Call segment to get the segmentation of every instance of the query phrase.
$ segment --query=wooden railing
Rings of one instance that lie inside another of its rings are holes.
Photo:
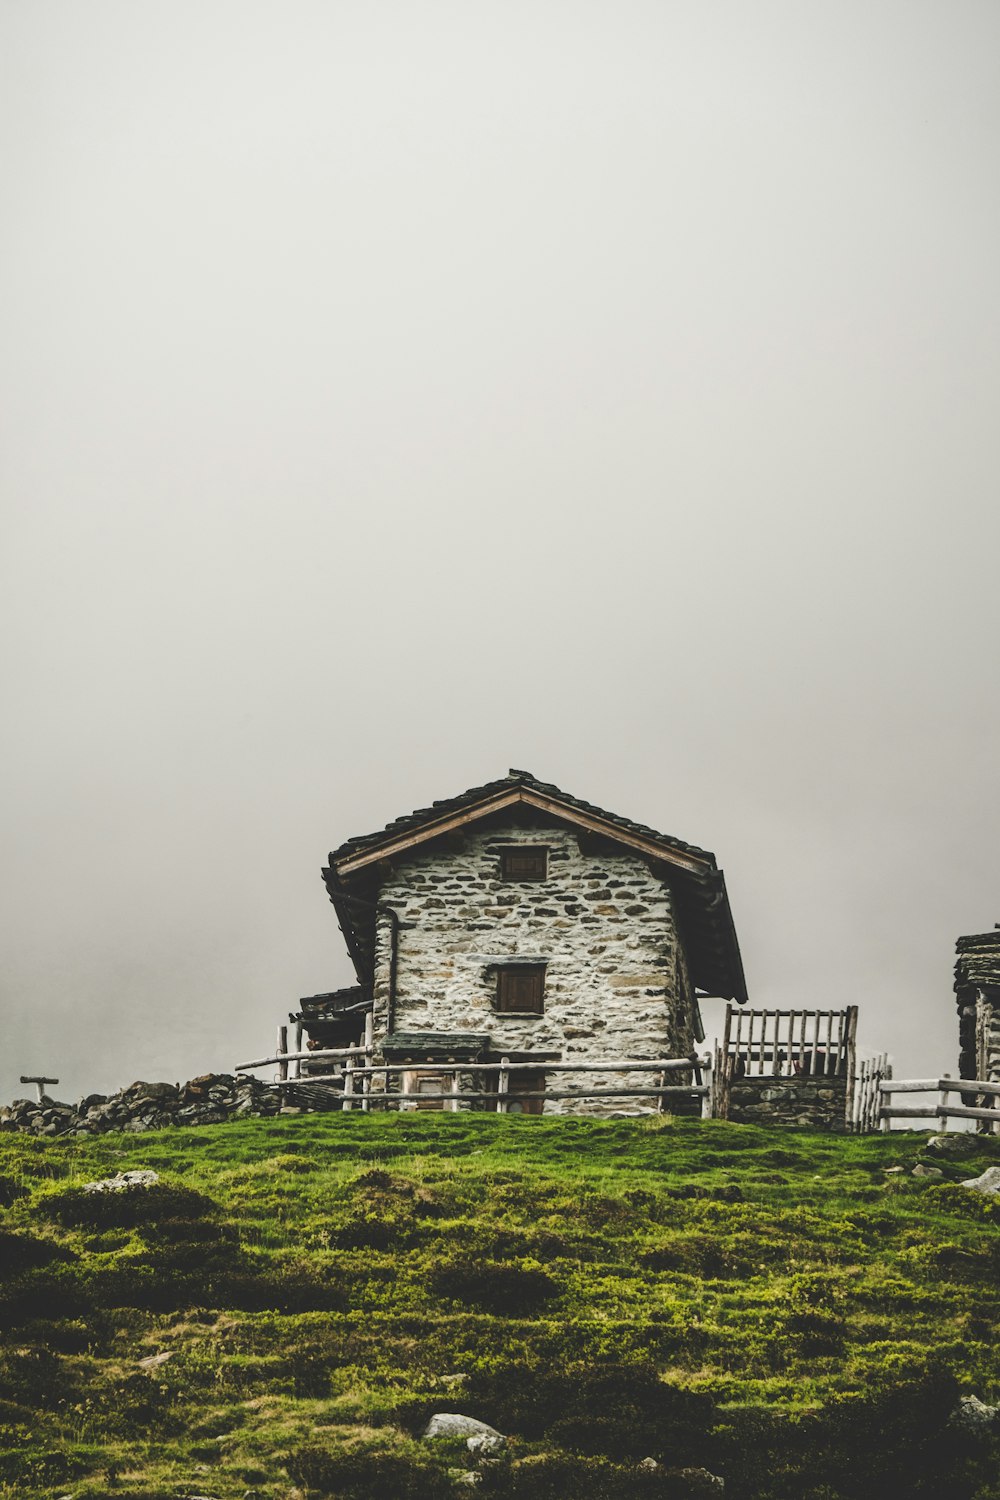
[[[862,1060],[857,1071],[853,1096],[849,1103],[849,1126],[853,1133],[868,1133],[876,1131],[881,1127],[880,1112],[882,1104],[881,1085],[892,1078],[892,1068],[887,1055],[883,1053],[871,1059]]]
[[[661,1112],[672,1098],[699,1098],[703,1118],[712,1114],[714,1093],[710,1058],[693,1055],[683,1058],[577,1063],[499,1060],[487,1063],[456,1061],[432,1063],[410,1060],[400,1063],[376,1063],[370,1039],[365,1046],[292,1052],[281,1045],[274,1055],[236,1066],[236,1073],[267,1067],[276,1069],[278,1088],[306,1092],[314,1085],[327,1085],[340,1096],[335,1102],[343,1110],[442,1107],[456,1111],[462,1103],[492,1105],[496,1113],[511,1113],[523,1102],[605,1099],[653,1098]],[[637,1087],[616,1084],[612,1087],[519,1089],[512,1085],[518,1074],[543,1072],[558,1075],[624,1074],[643,1073],[656,1080]],[[411,1084],[418,1073],[421,1080],[441,1078],[441,1091],[416,1093]],[[330,1071],[302,1073],[297,1070],[303,1061],[332,1063]],[[668,1078],[682,1071],[691,1074],[691,1083],[667,1083]],[[487,1084],[495,1082],[495,1087],[473,1088],[467,1082],[483,1075]],[[398,1077],[401,1087],[393,1090],[390,1081]]]
[[[756,1009],[727,1005],[722,1048],[723,1057],[730,1060],[732,1076],[806,1076],[852,1074],[857,1021],[857,1006],[851,1006],[839,1011],[820,1011],[800,1009]]]
[[[885,1079],[879,1083],[880,1106],[878,1114],[883,1131],[889,1131],[893,1120],[929,1119],[936,1123],[929,1128],[946,1131],[950,1119],[976,1120],[992,1127],[992,1133],[1000,1133],[1000,1081],[972,1080],[945,1076],[934,1079],[902,1080]],[[891,1099],[894,1094],[917,1094],[935,1093],[939,1096],[935,1104],[909,1105],[895,1105]],[[949,1096],[955,1093],[992,1102],[975,1105],[949,1104]]]

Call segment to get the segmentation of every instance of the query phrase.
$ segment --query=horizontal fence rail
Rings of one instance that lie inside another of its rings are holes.
[[[942,1078],[909,1080],[884,1080],[879,1083],[880,1106],[878,1112],[882,1130],[889,1131],[893,1120],[930,1119],[942,1131],[947,1131],[950,1119],[968,1119],[992,1126],[992,1133],[1000,1133],[1000,1081],[953,1078],[945,1074]],[[936,1093],[938,1098],[935,1104],[896,1105],[892,1099],[893,1094],[918,1094]],[[954,1094],[990,1102],[975,1105],[949,1104],[949,1096]]]
[[[463,1104],[492,1104],[498,1113],[517,1111],[523,1102],[649,1098],[661,1112],[670,1098],[700,1099],[702,1116],[711,1115],[714,1095],[711,1062],[708,1057],[612,1060],[600,1063],[566,1063],[554,1060],[513,1061],[504,1056],[493,1062],[423,1062],[413,1058],[400,1063],[376,1063],[370,1032],[363,1047],[288,1050],[286,1028],[280,1027],[276,1054],[236,1066],[237,1074],[269,1066],[277,1069],[279,1090],[300,1091],[308,1103],[310,1090],[328,1088],[331,1107],[350,1110],[442,1108],[456,1109]],[[583,1077],[583,1087],[516,1088],[517,1076],[543,1073],[559,1075],[648,1074],[651,1082],[641,1085],[594,1086]],[[332,1071],[302,1073],[301,1065],[304,1061],[333,1063]],[[682,1072],[691,1074],[691,1083],[670,1083],[666,1080]],[[477,1077],[483,1077],[484,1088],[470,1087]],[[398,1079],[402,1087],[391,1089],[391,1079]],[[439,1080],[441,1088],[425,1088]],[[418,1077],[423,1089],[414,1088]],[[372,1087],[378,1079],[382,1088]]]

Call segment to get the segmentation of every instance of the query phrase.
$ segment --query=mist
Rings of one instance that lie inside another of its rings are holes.
[[[860,1008],[860,1051],[890,1051],[899,1076],[957,1071],[958,1030],[951,980],[955,937],[1000,922],[997,645],[1000,442],[1000,13],[992,3],[559,3],[124,3],[36,3],[0,9],[0,246],[3,551],[3,1100],[23,1092],[20,1073],[59,1077],[58,1097],[223,1069],[263,1053],[297,999],[353,979],[319,872],[329,849],[415,808],[522,767],[578,796],[713,851],[725,871],[752,1004]]]

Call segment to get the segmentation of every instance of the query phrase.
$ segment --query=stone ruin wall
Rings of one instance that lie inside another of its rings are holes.
[[[751,1076],[733,1080],[730,1087],[728,1118],[733,1122],[804,1127],[832,1132],[844,1132],[847,1128],[848,1079],[844,1073],[834,1076],[786,1077]]]
[[[419,851],[392,868],[378,895],[400,918],[395,1031],[489,1033],[497,1051],[559,1052],[566,1061],[587,1062],[684,1056],[693,1050],[694,1032],[686,973],[670,892],[641,857],[625,853],[583,853],[577,835],[565,829],[521,825],[469,832],[460,847]],[[547,959],[543,1015],[536,1017],[508,1016],[494,1010],[496,974],[489,964],[513,956]],[[543,882],[503,881],[500,877],[500,850],[515,843],[548,848],[548,878]],[[653,1098],[636,1097],[589,1101],[546,1101],[545,1113],[635,1114],[656,1108]],[[389,987],[390,923],[381,918],[375,971],[375,1039],[384,1038]],[[546,1088],[582,1088],[588,1080],[596,1086],[640,1087],[655,1080],[652,1074],[561,1074],[550,1070]]]
[[[978,993],[976,1005],[977,1057],[976,1076],[986,1081],[1000,1082],[1000,990],[992,987]]]

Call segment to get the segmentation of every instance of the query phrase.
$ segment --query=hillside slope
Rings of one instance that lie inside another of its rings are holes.
[[[882,1500],[889,1495],[997,1498],[997,1437],[948,1425],[961,1393],[1000,1398],[1000,1204],[953,1184],[1000,1160],[1000,1141],[976,1140],[964,1159],[932,1158],[945,1178],[911,1176],[927,1138],[910,1134],[846,1139],[699,1121],[598,1121],[442,1115],[327,1115],[53,1141],[0,1136],[0,1321],[0,1495],[286,1499],[297,1494],[423,1500],[470,1492],[457,1477],[475,1465],[462,1444],[419,1440],[428,1414],[449,1409],[487,1420],[512,1437],[504,1460],[483,1466],[475,1492],[485,1497],[683,1497],[704,1492],[698,1466],[726,1477],[726,1496],[778,1500]],[[159,1185],[121,1195],[83,1194],[81,1184],[131,1167],[156,1169]]]

